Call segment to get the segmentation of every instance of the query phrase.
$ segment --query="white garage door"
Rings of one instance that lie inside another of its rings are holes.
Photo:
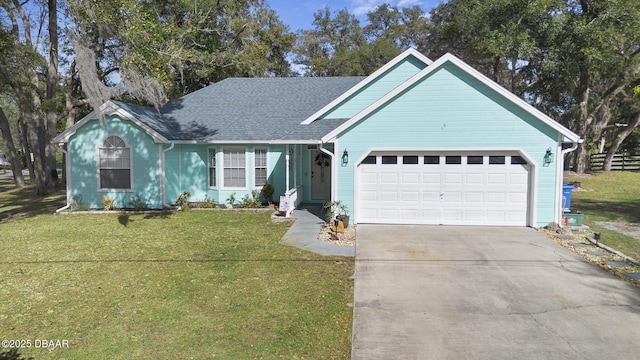
[[[515,154],[502,153],[494,154],[479,153],[411,154],[374,154],[366,158],[358,167],[356,215],[358,223],[423,224],[469,225],[495,225],[526,226],[529,188],[529,166],[523,158]]]

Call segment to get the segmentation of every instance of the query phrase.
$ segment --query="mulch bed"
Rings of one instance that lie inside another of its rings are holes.
[[[356,239],[356,225],[350,225],[346,228],[344,233],[334,233],[331,229],[329,224],[324,224],[318,236],[318,240],[332,243],[343,246],[354,246]]]

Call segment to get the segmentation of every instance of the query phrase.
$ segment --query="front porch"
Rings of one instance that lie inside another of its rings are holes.
[[[299,209],[304,202],[306,209],[312,209],[313,213],[319,215],[319,217],[324,218],[323,204],[333,198],[334,190],[335,169],[336,157],[333,151],[333,144],[324,147],[320,144],[287,144],[285,151],[285,193],[280,198],[279,210],[285,212],[285,217],[290,217],[294,210]]]

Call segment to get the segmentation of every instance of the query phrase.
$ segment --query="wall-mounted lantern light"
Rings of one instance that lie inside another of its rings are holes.
[[[345,149],[342,155],[342,164],[345,165],[348,163],[349,159],[348,151]]]
[[[551,148],[548,148],[546,151],[544,158],[544,162],[545,164],[549,164],[553,162],[553,154]]]

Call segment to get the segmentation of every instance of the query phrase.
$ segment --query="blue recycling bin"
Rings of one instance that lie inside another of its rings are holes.
[[[567,183],[563,183],[563,200],[562,205],[563,211],[569,211],[571,207],[572,193],[576,186],[572,184]]]

